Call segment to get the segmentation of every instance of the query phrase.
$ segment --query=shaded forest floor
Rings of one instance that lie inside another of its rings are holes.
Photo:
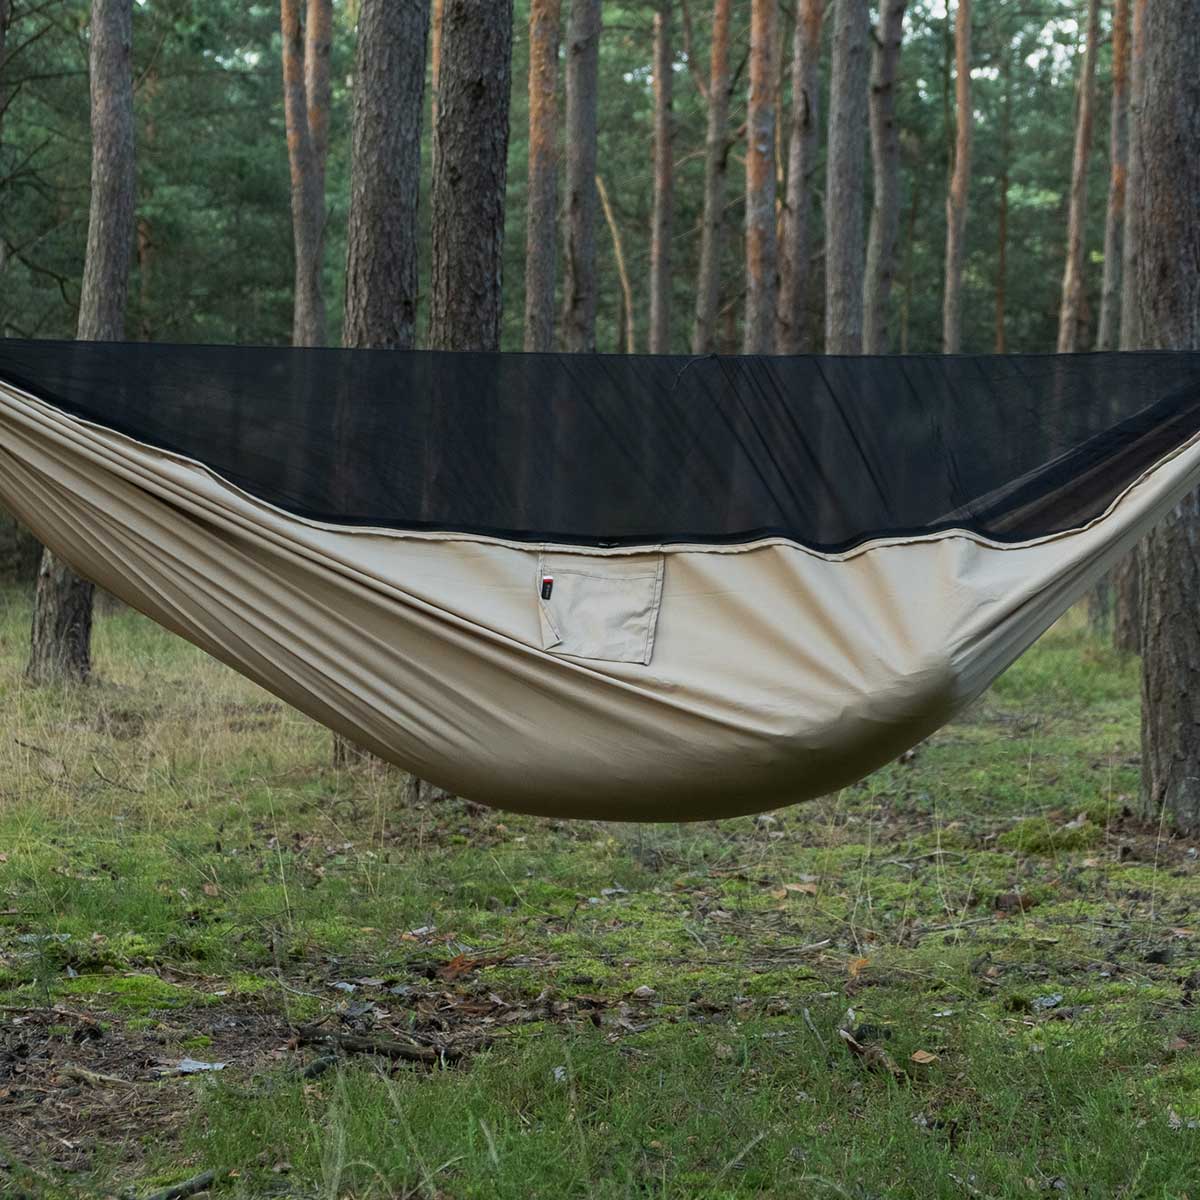
[[[1193,845],[1137,820],[1137,671],[1069,621],[1051,633],[961,721],[857,788],[768,817],[694,827],[625,827],[525,819],[453,802],[404,807],[398,775],[384,770],[332,771],[327,733],[129,612],[99,620],[97,685],[72,693],[31,692],[20,683],[28,614],[23,598],[0,595],[0,1195],[138,1197],[209,1170],[213,1197],[850,1197],[1200,1197],[1200,863]]]

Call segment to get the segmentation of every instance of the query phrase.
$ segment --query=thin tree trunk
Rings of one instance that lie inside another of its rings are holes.
[[[497,350],[500,342],[503,244],[512,42],[512,0],[483,5],[474,0],[446,0],[443,21],[438,120],[434,144],[432,203],[433,209],[430,343],[433,348],[451,350]]]
[[[659,0],[659,7],[654,16],[654,191],[650,261],[650,282],[649,351],[654,354],[667,354],[670,347],[672,281],[672,240],[674,205],[673,143],[674,139],[673,94],[672,0]]]
[[[1140,195],[1144,204],[1139,232],[1138,291],[1144,340],[1151,349],[1200,349],[1200,110],[1200,9],[1195,0],[1155,0],[1146,13],[1144,94],[1137,118],[1142,174]],[[1194,491],[1146,538],[1144,549],[1142,600],[1144,608],[1142,675],[1142,793],[1144,814],[1153,819],[1162,813],[1185,830],[1200,826],[1200,622],[1195,621],[1200,588],[1200,493]]]
[[[563,329],[564,345],[569,352],[595,351],[596,283],[596,193],[598,64],[601,29],[601,0],[571,0],[566,57],[566,214]]]
[[[418,298],[418,215],[422,114],[429,15],[429,0],[360,0],[353,96],[350,207],[348,218],[343,343],[348,348],[411,350],[414,341]],[[366,753],[335,733],[333,745],[333,765],[344,768],[367,757]],[[348,463],[342,466],[349,482],[354,468]]]
[[[870,121],[874,190],[867,250],[864,300],[863,351],[869,354],[886,354],[890,345],[888,320],[891,292],[897,266],[897,253],[900,225],[900,142],[896,111],[896,86],[907,0],[882,0],[880,18],[874,48],[870,92]]]
[[[1123,351],[1142,348],[1138,289],[1142,172],[1139,116],[1142,110],[1145,86],[1145,35],[1147,0],[1133,0],[1130,64],[1128,171],[1126,185],[1125,224],[1122,250],[1121,301],[1119,345]],[[1114,646],[1124,653],[1140,653],[1142,628],[1141,597],[1141,574],[1143,543],[1138,543],[1113,571]]]
[[[958,0],[955,25],[955,119],[956,129],[953,170],[947,196],[947,238],[946,242],[942,349],[944,353],[958,353],[961,347],[962,327],[962,284],[965,256],[965,240],[971,160],[972,117],[970,68],[971,60],[971,0]]]
[[[998,190],[997,217],[997,254],[994,327],[995,334],[994,351],[998,354],[1006,354],[1006,308],[1008,265],[1008,217],[1010,184],[1012,87],[1011,80],[1011,49],[1005,46],[1000,70],[1003,78],[1003,99],[1001,117],[1000,153],[1001,163],[997,182]]]
[[[730,94],[729,40],[731,0],[714,0],[709,82],[707,86],[707,117],[701,249],[691,350],[696,354],[711,353],[716,343],[720,288],[722,237],[729,141],[728,129]]]
[[[5,48],[8,29],[11,19],[10,0],[0,0],[0,135],[2,135],[4,117],[6,110],[7,99],[4,86]],[[0,145],[2,145],[2,137],[0,137]],[[2,254],[2,247],[0,247],[0,254]]]
[[[1095,67],[1099,38],[1099,0],[1089,0],[1085,46],[1079,86],[1069,206],[1066,261],[1064,271],[1057,348],[1059,353],[1073,353],[1082,343],[1085,330],[1085,239],[1087,214],[1088,170],[1094,121]]]
[[[915,256],[916,228],[920,193],[919,180],[914,177],[906,224],[905,245],[905,283],[900,318],[900,353],[907,354],[909,350],[910,317],[913,297]]]
[[[1121,296],[1121,274],[1128,153],[1129,0],[1116,0],[1113,21],[1113,69],[1110,126],[1110,174],[1105,233],[1103,275],[1097,346],[1097,350],[1114,350],[1118,345]]]
[[[751,17],[746,162],[746,301],[743,348],[746,354],[771,354],[774,349],[774,326],[777,290],[776,195],[775,153],[774,58],[778,21],[778,0],[752,0]]]
[[[90,212],[77,332],[79,340],[122,341],[135,227],[135,164],[132,59],[132,0],[93,0],[89,56],[92,148]],[[89,675],[93,585],[74,574],[64,562],[47,550],[39,568],[26,677],[37,683],[86,680]]]
[[[434,138],[436,134],[439,104],[442,38],[444,23],[445,0],[432,0],[432,10],[429,39],[430,43],[431,107],[431,122]]]
[[[799,354],[806,348],[804,315],[809,291],[812,230],[812,178],[815,171],[818,144],[820,49],[824,0],[799,0],[793,40],[792,79],[792,104],[788,150],[788,167],[780,249],[780,284],[776,325],[776,350],[782,354]]]
[[[557,229],[558,114],[557,109],[558,55],[560,40],[561,0],[531,0],[529,30],[530,54],[528,85],[529,99],[529,143],[525,294],[524,350],[546,352],[554,348]]]
[[[826,173],[826,288],[825,347],[828,354],[858,354],[862,350],[864,249],[863,223],[868,95],[870,18],[867,0],[837,0],[834,22],[830,90],[830,107]]]
[[[326,342],[326,311],[322,285],[322,268],[325,216],[325,165],[327,156],[330,91],[329,64],[333,0],[308,0],[305,18],[301,20],[301,0],[280,0],[285,113],[290,175],[295,265],[293,345],[316,346]]]
[[[624,252],[623,243],[609,195],[601,177],[597,175],[595,181],[598,195],[613,244],[614,257],[622,294],[622,309],[623,327],[621,337],[621,347],[625,353],[635,353],[635,333],[633,292]]]

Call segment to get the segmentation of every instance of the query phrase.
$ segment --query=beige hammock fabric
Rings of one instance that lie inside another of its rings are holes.
[[[776,537],[736,545],[680,544],[602,549],[521,542],[477,535],[331,526],[292,515],[233,486],[200,464],[67,414],[16,387],[0,385],[0,502],[81,573],[310,716],[382,757],[452,791],[484,803],[535,813],[624,820],[696,820],[759,811],[823,794],[853,782],[930,734],[983,690],[1200,478],[1200,445],[1194,435],[1139,475],[1101,514],[1081,527],[1013,545],[954,530],[872,541],[839,554],[821,554]]]

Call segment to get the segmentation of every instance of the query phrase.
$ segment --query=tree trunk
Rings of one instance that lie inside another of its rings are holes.
[[[1200,120],[1200,4],[1195,0],[1155,0],[1146,13],[1144,98],[1136,117],[1142,169],[1138,287],[1143,338],[1151,349],[1200,349]],[[1185,830],[1200,826],[1200,622],[1195,621],[1200,588],[1200,493],[1194,492],[1145,540],[1142,578],[1143,629],[1142,712],[1143,809],[1151,819],[1162,813]]]
[[[997,182],[998,195],[997,210],[997,255],[994,316],[994,353],[1006,354],[1006,317],[1008,238],[1008,217],[1010,182],[1012,85],[1011,80],[1011,48],[1005,46],[1000,69],[1003,80],[1003,94],[1000,143],[1000,166]]]
[[[1123,351],[1142,348],[1138,288],[1142,173],[1139,130],[1145,83],[1145,33],[1147,0],[1133,0],[1129,77],[1128,166],[1126,185],[1125,220],[1122,255],[1119,345]],[[1143,543],[1138,543],[1113,571],[1113,631],[1115,648],[1126,653],[1140,653],[1142,625],[1141,602],[1141,564]]]
[[[1089,0],[1085,47],[1078,92],[1077,112],[1069,206],[1066,261],[1064,271],[1057,348],[1059,353],[1073,353],[1082,344],[1085,331],[1085,238],[1087,215],[1088,169],[1092,137],[1095,87],[1095,66],[1099,37],[1099,0]]]
[[[863,223],[869,62],[868,45],[870,30],[869,7],[866,0],[837,0],[834,22],[830,90],[830,107],[826,175],[826,288],[825,347],[828,354],[859,354],[862,347],[863,307]]]
[[[673,161],[673,61],[671,15],[673,0],[659,0],[659,7],[654,16],[654,189],[650,265],[649,351],[653,354],[669,354],[670,342],[672,279],[672,240],[674,197]]]
[[[429,12],[428,0],[362,0],[359,12],[353,97],[351,185],[347,235],[347,256],[343,343],[348,348],[411,350],[414,341],[418,295],[418,212],[421,151],[421,128]],[[332,758],[335,767],[347,767],[370,757],[365,752],[335,733]],[[352,464],[343,464],[347,477],[352,476]]]
[[[598,64],[601,29],[601,0],[571,0],[566,57],[566,213],[563,330],[564,345],[569,352],[590,352],[595,350],[596,282],[596,192]]]
[[[555,293],[557,230],[558,113],[557,108],[558,57],[560,38],[561,0],[531,0],[529,29],[530,53],[528,85],[529,101],[529,143],[525,294],[524,350],[546,352],[554,349]]]
[[[1148,0],[1133,0],[1130,65],[1129,69],[1130,85],[1128,129],[1128,161],[1126,187],[1125,224],[1122,251],[1122,271],[1119,345],[1122,350],[1138,349],[1144,345],[1139,327],[1140,309],[1138,286],[1141,235],[1139,227],[1142,207],[1142,166],[1140,120],[1146,84],[1146,29]]]
[[[295,267],[293,345],[316,346],[326,342],[326,312],[322,286],[322,266],[325,219],[325,171],[327,155],[330,94],[330,60],[332,0],[307,0],[306,17],[301,22],[301,0],[280,0],[285,114],[290,173]]]
[[[122,341],[135,227],[135,163],[132,63],[132,0],[93,0],[89,54],[92,148],[91,189],[88,234],[77,330],[79,340]],[[31,634],[31,653],[25,674],[32,682],[85,681],[90,673],[90,645],[93,585],[77,576],[49,550],[44,552],[38,578]]]
[[[624,253],[623,242],[610,199],[602,178],[598,175],[595,181],[598,195],[613,244],[614,257],[622,296],[621,311],[622,323],[619,345],[622,353],[635,353],[635,334],[633,293]]]
[[[1113,55],[1110,130],[1110,175],[1106,219],[1102,289],[1096,349],[1101,350],[1117,349],[1121,298],[1121,270],[1128,154],[1129,0],[1116,0],[1113,21]]]
[[[903,23],[907,0],[882,0],[879,24],[875,42],[870,90],[870,123],[874,189],[867,251],[864,304],[863,350],[869,354],[886,354],[890,347],[888,320],[891,291],[895,276],[900,223],[900,143],[896,112],[896,84],[903,34]]]
[[[953,171],[947,196],[947,238],[946,242],[942,348],[944,353],[959,353],[961,346],[962,320],[962,283],[965,255],[965,239],[970,171],[972,123],[970,63],[971,59],[971,0],[958,0],[955,27],[955,116],[956,130]]]
[[[709,83],[707,87],[707,118],[701,247],[692,346],[693,354],[711,353],[716,345],[720,287],[723,218],[729,145],[728,127],[730,96],[729,40],[731,0],[714,0]]]
[[[343,344],[348,347],[410,350],[414,344],[418,291],[418,214],[421,143],[421,125],[429,15],[428,0],[360,0],[353,99],[351,189],[348,222]]]
[[[792,79],[792,105],[788,151],[788,165],[780,256],[780,285],[776,326],[776,351],[782,354],[799,354],[805,349],[805,310],[809,293],[812,228],[811,190],[818,146],[820,47],[824,0],[799,0],[793,40]]]
[[[776,195],[775,153],[774,58],[778,19],[778,0],[752,0],[751,15],[746,161],[746,300],[743,349],[746,354],[771,354],[774,349],[774,325],[777,290]]]
[[[474,0],[446,0],[443,21],[438,122],[434,138],[432,256],[430,345],[443,350],[497,350],[500,343],[503,245],[512,43],[512,0],[482,6]]]
[[[445,0],[432,0],[432,13],[430,23],[430,63],[431,85],[431,124],[435,138],[439,105],[442,37],[444,22]]]

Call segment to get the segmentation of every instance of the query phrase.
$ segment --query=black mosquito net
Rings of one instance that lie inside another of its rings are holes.
[[[0,379],[67,412],[200,462],[245,491],[302,517],[343,524],[473,533],[589,546],[694,542],[733,543],[777,535],[819,550],[842,550],[872,538],[964,528],[1000,541],[1019,541],[1079,526],[1099,514],[1147,469],[1200,431],[1200,353],[1136,353],[1059,356],[723,357],[492,354],[0,341]]]

